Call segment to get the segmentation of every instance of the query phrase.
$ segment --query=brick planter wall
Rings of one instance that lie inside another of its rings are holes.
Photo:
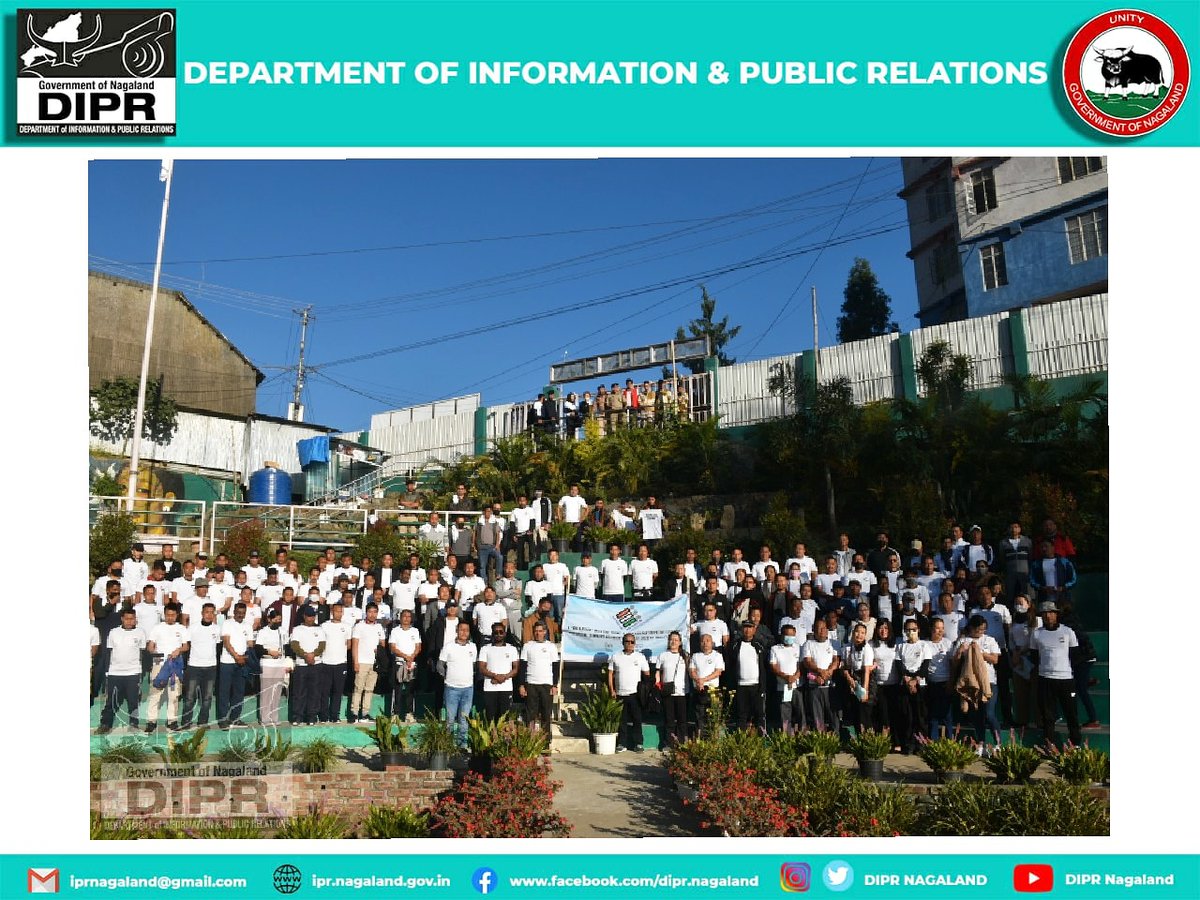
[[[372,806],[408,805],[418,810],[430,807],[438,794],[452,787],[455,774],[450,770],[419,770],[406,766],[388,766],[385,771],[363,769],[311,774],[296,773],[258,776],[254,782],[265,786],[273,805],[282,801],[288,816],[305,814],[314,806],[324,812],[337,813],[353,825],[360,824]],[[102,813],[129,795],[131,783],[122,779],[90,783],[90,810]],[[247,815],[266,812],[253,809],[250,803],[237,812],[224,803],[215,810],[209,808],[208,815]],[[181,809],[177,800],[171,814],[183,817],[197,817],[197,810]],[[164,812],[154,812],[149,817],[164,818]],[[180,779],[185,783],[194,779]],[[138,818],[135,813],[127,818]]]

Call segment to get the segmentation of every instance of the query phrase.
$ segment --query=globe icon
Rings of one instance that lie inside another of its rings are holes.
[[[302,884],[302,872],[296,867],[289,864],[283,864],[276,868],[273,874],[273,883],[276,890],[284,894],[292,894],[297,892]]]

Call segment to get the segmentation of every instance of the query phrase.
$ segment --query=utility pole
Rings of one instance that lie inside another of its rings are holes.
[[[150,360],[156,304],[160,278],[173,172],[173,160],[166,159],[162,163],[159,180],[165,183],[152,287],[149,304],[140,376],[138,397],[133,428],[127,496],[130,515],[134,510],[138,480],[147,383]]]
[[[818,317],[817,290],[814,284],[811,289],[812,305],[813,337],[814,363],[814,371],[816,382],[819,385],[819,350]]]
[[[293,402],[289,405],[288,414],[289,420],[300,422],[303,421],[303,408],[301,404],[301,395],[304,384],[305,368],[305,347],[307,327],[312,318],[311,305],[299,310],[295,310],[301,314],[301,327],[297,370],[293,396]]]

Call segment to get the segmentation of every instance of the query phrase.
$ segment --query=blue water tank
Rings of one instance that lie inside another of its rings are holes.
[[[250,476],[249,483],[248,501],[253,504],[274,505],[290,505],[292,501],[292,480],[289,474],[280,469],[267,467],[255,472]]]

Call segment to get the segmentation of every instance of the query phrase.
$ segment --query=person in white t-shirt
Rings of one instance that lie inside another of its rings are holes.
[[[546,581],[544,575],[544,568],[542,564],[535,564],[530,571],[530,579],[525,583],[524,594],[526,602],[524,609],[537,608],[543,597],[550,597],[553,604],[551,595],[550,586]]]
[[[352,636],[353,624],[345,619],[345,604],[330,607],[330,619],[321,625],[325,643],[318,675],[320,696],[318,717],[321,722],[337,723],[341,718],[341,705],[346,693],[349,651]],[[347,722],[352,721],[347,711]],[[351,599],[348,593],[346,599]]]
[[[249,647],[254,644],[254,633],[246,614],[246,604],[238,600],[234,605],[231,618],[227,618],[221,626],[222,649],[219,662],[217,708],[219,727],[224,728],[241,723],[246,682],[249,676],[247,667]]]
[[[1060,710],[1067,723],[1070,741],[1077,745],[1083,743],[1074,694],[1075,689],[1071,653],[1079,647],[1078,637],[1071,628],[1061,624],[1058,606],[1053,600],[1045,600],[1037,607],[1044,624],[1030,636],[1030,654],[1036,656],[1040,705],[1039,716],[1044,742],[1055,743],[1055,723]]]
[[[568,495],[564,495],[558,502],[558,520],[576,525],[580,524],[584,517],[587,509],[587,502],[580,494],[580,486],[575,484],[570,486]]]
[[[811,583],[818,573],[818,568],[814,559],[807,554],[806,545],[802,542],[795,543],[794,554],[785,561],[783,571],[790,572],[792,564],[799,564],[802,583]]]
[[[522,677],[519,689],[520,696],[525,699],[525,720],[531,727],[542,730],[547,740],[543,753],[549,755],[552,732],[552,706],[558,680],[559,654],[555,645],[548,640],[548,630],[545,622],[536,622],[533,626],[533,640],[524,644],[520,652],[522,667]]]
[[[732,559],[724,563],[720,571],[720,574],[723,580],[729,583],[733,583],[736,579],[738,570],[749,573],[751,569],[750,563],[743,558],[743,551],[739,546],[732,549]]]
[[[841,649],[840,654],[841,661],[840,672],[845,689],[844,708],[851,724],[860,729],[871,727],[873,720],[873,709],[878,692],[874,677],[875,666],[873,649],[870,645],[866,627],[863,622],[854,622],[848,639]]]
[[[920,627],[915,619],[902,620],[904,641],[896,646],[896,665],[900,670],[899,707],[894,714],[899,732],[894,738],[907,754],[915,750],[916,734],[928,734],[925,695],[926,678],[932,658],[932,651],[929,645],[919,637]]]
[[[642,540],[648,547],[652,548],[663,538],[666,525],[665,513],[658,504],[656,497],[649,496],[645,507],[639,512],[637,517],[640,523]]]
[[[394,615],[398,615],[401,610],[406,609],[413,611],[415,617],[417,606],[416,601],[422,585],[413,581],[411,568],[406,565],[400,568],[398,578],[393,580],[388,590],[389,603]]]
[[[631,579],[632,595],[634,599],[649,599],[653,596],[654,588],[659,576],[659,570],[657,562],[649,557],[649,548],[645,542],[638,546],[636,559],[631,562],[629,566]]]
[[[801,654],[802,664],[806,674],[807,690],[807,709],[809,724],[813,729],[838,732],[838,721],[832,704],[831,689],[835,673],[841,664],[837,650],[829,638],[829,632],[825,619],[817,619],[813,626],[812,637],[803,644]]]
[[[1000,725],[996,716],[997,690],[997,673],[996,666],[1000,658],[1000,647],[987,631],[987,622],[981,615],[975,614],[968,619],[966,634],[960,637],[954,650],[954,658],[959,666],[964,665],[971,645],[977,643],[986,667],[990,688],[983,702],[975,704],[971,716],[977,740],[983,742],[988,731],[992,732],[995,746],[1001,744]],[[939,736],[931,728],[932,737]],[[935,624],[934,637],[939,633]]]
[[[188,636],[189,650],[184,680],[184,698],[180,724],[181,729],[186,730],[190,725],[195,707],[199,705],[197,724],[202,727],[207,726],[216,684],[217,662],[217,652],[221,642],[220,628],[215,622],[215,605],[205,599],[196,616],[188,626]],[[197,593],[203,593],[208,583],[198,579]]]
[[[559,561],[559,553],[552,548],[548,553],[548,562],[543,565],[543,573],[553,599],[556,619],[561,625],[563,611],[565,606],[567,590],[570,582],[570,571],[566,564]]]
[[[160,593],[153,583],[147,583],[138,596],[138,601],[133,607],[138,628],[148,635],[163,619],[163,601],[160,597],[165,598],[165,592]]]
[[[648,660],[644,654],[636,650],[636,637],[629,632],[622,636],[622,652],[611,655],[608,665],[608,685],[610,692],[622,702],[624,707],[618,738],[617,753],[628,749],[642,753],[642,714],[638,691],[641,680],[650,673]]]
[[[249,559],[247,565],[243,566],[241,570],[246,573],[246,582],[250,587],[256,591],[266,580],[267,572],[266,568],[261,565],[260,559],[260,555],[258,551],[252,551],[249,555]]]
[[[1009,686],[1011,673],[1007,650],[1012,619],[1011,612],[1007,606],[996,603],[992,589],[985,585],[978,588],[977,595],[977,606],[972,612],[985,618],[987,626],[987,633],[995,642],[999,650],[998,673],[999,677],[996,713],[1002,723],[1007,724],[1012,722],[1012,706]]]
[[[454,640],[445,642],[439,654],[438,670],[444,679],[444,703],[446,711],[446,719],[455,735],[459,747],[465,749],[467,745],[468,721],[473,701],[474,686],[479,649],[471,639],[471,628],[469,623],[461,621],[457,626]]]
[[[294,659],[294,667],[291,677],[288,700],[290,724],[295,725],[316,725],[319,712],[318,668],[324,648],[324,633],[316,624],[317,609],[310,605],[304,607],[301,612],[302,623],[290,630],[289,639]]]
[[[491,721],[497,720],[511,709],[514,679],[520,669],[520,654],[516,647],[507,642],[507,629],[505,623],[496,623],[491,629],[491,643],[483,646],[478,653],[478,671],[483,680],[483,709],[485,717]]]
[[[691,626],[691,633],[696,636],[698,643],[702,646],[704,637],[709,637],[713,645],[719,648],[727,644],[730,639],[730,632],[727,623],[718,617],[716,604],[711,603],[705,603],[702,614],[703,618]]]
[[[256,647],[260,655],[260,668],[258,706],[259,722],[265,726],[276,726],[280,724],[279,716],[284,682],[287,671],[288,661],[285,655],[286,638],[282,629],[283,611],[281,607],[269,607],[264,614],[265,623],[256,635]]]
[[[715,650],[712,635],[705,633],[700,636],[699,651],[691,656],[688,669],[695,692],[698,722],[703,730],[705,721],[713,702],[713,693],[709,690],[719,688],[719,681],[725,669],[723,655]]]
[[[581,558],[581,564],[575,568],[574,575],[575,595],[592,599],[596,599],[600,580],[600,572],[592,563],[592,554],[586,551]]]
[[[508,611],[504,605],[498,602],[495,590],[488,586],[482,593],[482,601],[474,605],[471,614],[475,627],[478,643],[482,646],[490,637],[493,625],[508,621]]]
[[[183,681],[181,667],[179,677],[171,679],[165,687],[155,687],[154,682],[167,661],[178,660],[175,664],[181,666],[183,655],[188,651],[188,632],[180,621],[180,608],[178,604],[168,602],[163,609],[163,621],[155,625],[148,635],[147,650],[152,662],[150,673],[150,687],[147,708],[147,731],[152,732],[156,730],[164,693],[166,697],[167,728],[171,730],[178,730],[178,710]]]
[[[413,614],[406,610],[399,613],[399,625],[392,630],[389,642],[394,659],[395,682],[392,692],[391,712],[395,715],[405,716],[406,721],[414,721],[415,697],[417,686],[417,658],[420,654],[423,646],[419,632],[413,625]]]
[[[101,714],[98,734],[106,734],[112,730],[115,717],[123,703],[127,711],[129,728],[136,731],[139,726],[140,685],[142,677],[142,650],[146,647],[147,639],[145,633],[136,627],[136,616],[131,608],[121,612],[121,625],[109,631],[107,639],[109,662],[107,673],[106,702]]]
[[[600,570],[602,600],[609,602],[622,602],[625,598],[625,579],[629,574],[629,566],[620,555],[620,548],[616,543],[609,545],[609,556],[601,563]]]
[[[378,605],[370,601],[366,607],[363,619],[352,628],[350,663],[355,674],[349,710],[349,721],[365,722],[371,720],[371,710],[377,678],[375,667],[378,650],[386,646],[386,632],[378,620]]]
[[[131,548],[129,557],[123,560],[124,571],[131,584],[139,585],[148,579],[150,570],[149,564],[144,557],[144,545],[140,543],[134,543]]]
[[[454,587],[454,595],[464,614],[469,613],[477,598],[480,598],[487,586],[485,580],[476,573],[476,567],[474,561],[468,560],[464,563],[464,575],[456,581]]]
[[[955,685],[952,676],[952,658],[957,655],[958,646],[945,634],[945,621],[940,618],[933,618],[931,626],[931,634],[928,642],[931,654],[926,690],[928,734],[933,740],[941,737],[943,727],[946,736],[952,736],[954,731],[952,702]]]
[[[763,582],[767,577],[767,568],[769,567],[775,570],[771,577],[779,571],[779,565],[772,559],[771,548],[765,545],[760,548],[760,557],[759,561],[755,562],[751,568],[750,572],[759,584],[771,582]]]
[[[673,747],[688,740],[687,696],[688,692],[688,656],[683,646],[681,633],[674,631],[669,634],[667,649],[655,658],[656,682],[662,695],[665,728],[670,743]]]

